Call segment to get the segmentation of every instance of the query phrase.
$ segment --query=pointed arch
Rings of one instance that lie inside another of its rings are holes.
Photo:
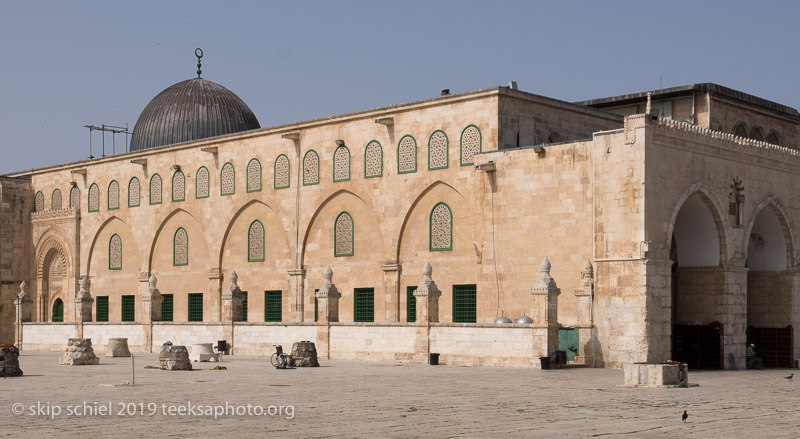
[[[306,152],[303,159],[303,186],[319,184],[319,156],[313,149]]]
[[[160,217],[156,222],[158,225],[147,250],[144,254],[147,254],[147,271],[152,271],[153,267],[156,248],[160,238],[166,227],[175,216],[181,214],[186,214],[195,225],[191,228],[197,228],[198,232],[192,234],[192,239],[199,239],[202,241],[199,246],[205,248],[209,252],[200,257],[210,258],[210,249],[204,228],[202,223],[196,219],[200,216],[193,212],[185,203],[181,207],[175,209]],[[169,249],[174,243],[174,232],[169,232],[173,239],[169,241],[169,237],[164,237],[168,240]],[[197,255],[198,250],[196,245],[193,251]]]
[[[80,210],[80,191],[77,186],[73,186],[70,191],[69,206],[71,209]]]
[[[428,169],[430,170],[445,169],[449,167],[449,141],[445,132],[441,130],[435,130],[429,138],[428,149]]]
[[[41,191],[37,191],[34,198],[34,211],[36,212],[40,212],[44,211],[44,204],[45,206],[44,196],[42,192]]]
[[[220,173],[220,195],[224,196],[229,195],[233,195],[235,192],[235,169],[231,162],[226,162],[222,167]]]
[[[463,166],[474,165],[474,156],[482,151],[482,135],[479,128],[475,124],[470,124],[462,131],[460,139],[460,165]]]
[[[246,192],[256,192],[261,191],[262,187],[262,169],[260,161],[256,158],[252,158],[248,163],[247,168],[247,185]]]
[[[420,203],[430,192],[439,187],[442,186],[450,190],[463,200],[466,200],[463,194],[451,185],[440,180],[433,182],[417,195],[406,210],[403,221],[397,236],[396,247],[394,250],[396,260],[399,260],[404,237],[411,217],[416,208]]]
[[[707,183],[703,181],[696,181],[687,187],[679,196],[670,213],[666,236],[665,234],[663,243],[671,243],[677,218],[683,206],[690,197],[696,194],[706,206],[710,212],[715,225],[718,236],[719,248],[719,264],[727,264],[730,245],[727,232],[729,228],[729,224],[727,220],[727,215],[721,215],[720,212],[726,212],[722,204]]]
[[[743,121],[739,121],[739,122],[735,124],[732,131],[734,135],[735,136],[743,138],[748,138],[748,130],[747,126]]]
[[[172,177],[172,181],[171,200],[174,202],[180,202],[185,200],[185,176],[183,172],[179,169],[173,173]]]
[[[115,210],[119,209],[119,185],[116,180],[112,180],[108,186],[107,201],[107,210]]]
[[[758,217],[762,210],[766,208],[770,209],[777,219],[782,229],[786,246],[786,261],[787,269],[793,269],[796,264],[796,253],[797,245],[796,236],[794,232],[794,222],[779,198],[774,195],[767,195],[760,201],[756,205],[752,211],[750,218],[745,228],[745,232],[741,244],[742,253],[748,256],[749,243],[752,231]]]
[[[757,141],[764,141],[765,139],[764,129],[759,126],[755,126],[751,129],[750,134],[750,138]]]
[[[121,238],[118,234],[114,233],[109,240],[108,263],[108,270],[122,270],[122,242]]]
[[[352,217],[346,210],[337,215],[334,225],[334,257],[354,256],[354,241],[355,225]]]
[[[263,262],[265,259],[265,229],[263,223],[257,219],[250,223],[248,230],[248,262]]]
[[[128,188],[128,207],[136,207],[140,206],[141,190],[140,180],[136,177],[132,177],[129,181]]]
[[[769,133],[766,139],[766,142],[776,145],[780,146],[781,144],[780,136],[778,132],[774,129],[769,132]]]
[[[204,166],[201,166],[198,170],[196,174],[195,184],[196,186],[195,191],[196,199],[207,198],[209,197],[209,192],[210,184],[209,179],[210,177],[208,169]]]
[[[432,208],[429,218],[429,249],[431,252],[438,251],[451,251],[453,247],[452,237],[453,223],[453,219],[452,212],[449,206],[443,202],[439,202]]]
[[[282,189],[290,187],[290,162],[288,158],[285,154],[280,154],[276,159],[274,166],[274,189]]]
[[[368,141],[364,151],[364,178],[374,178],[382,176],[383,168],[383,153],[381,144],[377,140]]]
[[[415,173],[417,170],[417,144],[415,138],[410,135],[404,135],[398,143],[397,152],[397,158],[398,174]]]
[[[64,322],[64,304],[62,298],[56,298],[53,302],[52,308],[52,312],[50,322]]]
[[[88,212],[99,212],[99,200],[100,196],[99,191],[99,187],[95,182],[89,187],[88,204]]]
[[[185,266],[189,265],[189,251],[188,247],[189,241],[188,234],[183,227],[178,227],[173,236],[173,266]]]
[[[51,198],[51,210],[58,210],[62,209],[63,205],[62,204],[62,195],[60,189],[56,188],[52,193]]]
[[[163,184],[161,176],[157,173],[152,176],[151,177],[149,185],[149,195],[150,205],[158,205],[162,203]]]
[[[341,145],[334,151],[333,166],[333,181],[336,182],[349,181],[351,173],[351,155],[349,149],[346,145]]]

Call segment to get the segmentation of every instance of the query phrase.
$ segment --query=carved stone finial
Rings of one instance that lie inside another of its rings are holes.
[[[426,260],[426,262],[423,268],[423,275],[430,276],[432,275],[432,267],[429,262],[429,261]]]
[[[79,280],[79,284],[80,292],[88,292],[88,286],[89,280],[88,276],[81,276]]]
[[[333,272],[331,268],[328,266],[325,271],[324,273],[324,277],[326,281],[331,281],[333,276]]]
[[[548,258],[546,257],[545,257],[542,262],[540,268],[542,272],[547,272],[549,273],[551,269],[551,264]]]
[[[229,276],[232,283],[237,283],[238,279],[238,276],[236,272],[235,271],[231,271],[230,276]]]
[[[28,286],[26,281],[22,281],[20,285],[20,292],[18,296],[20,298],[24,298],[28,297]]]
[[[593,273],[593,267],[591,263],[588,259],[585,267],[583,271],[589,273]]]
[[[645,114],[650,115],[652,110],[652,94],[651,92],[647,92],[647,96]]]
[[[149,278],[149,286],[152,290],[152,288],[156,288],[157,280],[155,274],[151,273],[150,277]]]

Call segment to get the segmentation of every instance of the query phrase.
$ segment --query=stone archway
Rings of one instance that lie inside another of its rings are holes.
[[[793,295],[795,273],[790,270],[793,252],[791,233],[783,213],[775,203],[771,203],[759,206],[750,227],[747,244],[747,343],[755,343],[757,356],[761,358],[765,367],[791,367],[793,363],[792,349],[793,339],[792,323]]]
[[[57,298],[63,302],[69,302],[66,300],[69,289],[69,273],[66,254],[62,246],[54,240],[48,240],[41,248],[37,266],[37,297],[38,321],[43,322],[52,321],[52,306]]]
[[[672,359],[688,363],[690,368],[713,369],[722,368],[724,350],[721,340],[724,328],[720,323],[728,320],[726,314],[728,310],[724,303],[726,275],[721,258],[725,241],[720,217],[713,204],[705,193],[698,191],[691,194],[680,207],[672,228],[670,258],[673,262],[671,282],[672,314]]]

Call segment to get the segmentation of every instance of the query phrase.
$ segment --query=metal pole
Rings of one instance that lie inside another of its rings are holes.
[[[131,353],[131,364],[132,370],[131,368],[132,376],[131,385],[134,386],[135,386],[135,362],[134,355],[135,354]]]

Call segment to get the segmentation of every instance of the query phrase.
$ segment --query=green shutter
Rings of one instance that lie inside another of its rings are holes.
[[[265,322],[282,322],[282,291],[277,290],[275,291],[265,291],[265,308],[264,312],[265,318]],[[316,305],[315,307],[315,317],[316,315]]]
[[[416,301],[415,297],[413,293],[417,288],[417,286],[407,286],[407,322],[416,322]]]
[[[203,293],[194,293],[188,295],[188,321],[193,322],[203,322]]]
[[[476,323],[476,285],[453,285],[453,322],[464,323]]]
[[[131,322],[135,321],[135,295],[122,295],[121,321],[126,322]]]
[[[374,288],[356,288],[354,291],[354,322],[374,322]]]
[[[108,322],[109,300],[109,296],[97,296],[96,299],[96,322]]]
[[[163,299],[161,307],[161,321],[169,322],[173,321],[173,315],[174,303],[173,294],[162,294]]]
[[[248,292],[244,291],[241,293],[243,294],[242,311],[242,319],[243,323],[248,321]]]
[[[63,301],[57,298],[53,305],[52,322],[63,322]]]

